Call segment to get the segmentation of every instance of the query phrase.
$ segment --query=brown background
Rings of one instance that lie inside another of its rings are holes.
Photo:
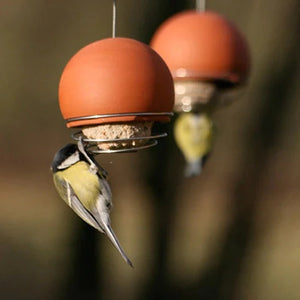
[[[53,187],[49,166],[56,150],[70,140],[70,131],[66,129],[58,108],[57,89],[59,78],[64,66],[73,54],[88,43],[111,36],[111,0],[78,1],[74,0],[0,0],[0,113],[1,136],[0,158],[0,299],[116,299],[211,299],[266,300],[299,299],[300,250],[300,188],[299,73],[299,45],[298,20],[299,4],[298,0],[207,1],[207,6],[234,21],[247,38],[251,48],[253,63],[250,81],[235,103],[217,112],[213,117],[218,128],[214,150],[201,177],[185,180],[182,175],[184,161],[174,143],[170,126],[165,128],[171,134],[155,148],[135,154],[104,155],[98,159],[110,174],[114,197],[113,226],[125,250],[134,263],[134,271],[127,266],[105,238],[81,222],[59,198]],[[194,1],[119,0],[118,7],[117,35],[130,37],[148,43],[157,26],[169,16],[180,10],[193,7]]]

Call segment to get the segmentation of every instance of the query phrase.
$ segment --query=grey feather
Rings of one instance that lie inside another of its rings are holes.
[[[63,180],[59,180],[59,181],[61,185],[65,190],[66,191],[65,195],[67,195],[67,199],[64,199],[67,203],[77,215],[90,225],[96,229],[103,233],[104,232],[98,223],[90,212],[86,209],[78,198],[74,191],[72,187],[67,181]]]

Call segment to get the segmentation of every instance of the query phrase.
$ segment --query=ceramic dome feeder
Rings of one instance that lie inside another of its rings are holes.
[[[98,145],[94,153],[121,152],[134,151],[150,147],[157,144],[156,138],[165,137],[166,133],[152,134],[151,129],[154,122],[169,122],[174,103],[174,92],[172,76],[166,64],[156,52],[148,46],[135,40],[127,38],[108,38],[89,44],[77,52],[70,60],[63,71],[59,85],[59,103],[61,112],[68,128],[80,128],[80,132],[73,134],[73,138],[77,140],[82,133],[84,137],[83,140],[91,145]]]
[[[175,102],[174,111],[179,112],[196,112],[214,109],[218,104],[218,95],[221,91],[242,85],[248,78],[250,66],[250,57],[247,42],[236,26],[222,16],[214,12],[206,11],[186,11],[175,15],[164,22],[158,29],[154,35],[151,44],[152,48],[158,52],[167,64],[172,74],[174,80],[175,94]]]

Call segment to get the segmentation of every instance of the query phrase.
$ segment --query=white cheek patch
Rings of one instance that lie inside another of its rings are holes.
[[[79,153],[77,150],[76,152],[63,161],[57,168],[58,169],[65,169],[69,167],[74,164],[80,160]]]

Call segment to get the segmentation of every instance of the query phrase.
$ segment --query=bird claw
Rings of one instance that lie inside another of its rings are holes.
[[[81,136],[80,135],[78,141],[77,145],[80,152],[86,156],[87,154],[85,151],[85,149],[83,143],[83,137]]]
[[[85,150],[85,148],[83,142],[83,138],[84,137],[80,136],[77,144],[78,146],[79,151],[84,155],[88,162],[89,162],[90,166],[89,168],[92,173],[96,173],[98,172],[98,168],[96,164],[94,163]]]
[[[98,167],[93,163],[91,164],[90,165],[89,169],[91,173],[96,174],[98,171]]]

